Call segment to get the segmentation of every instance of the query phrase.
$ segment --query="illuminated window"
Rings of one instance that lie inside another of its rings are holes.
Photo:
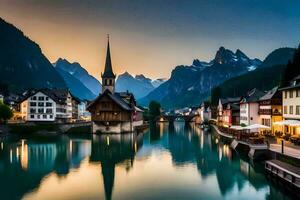
[[[287,111],[287,106],[284,106],[284,114],[285,114],[289,113]]]
[[[296,115],[300,115],[300,105],[297,105],[296,108]]]
[[[293,106],[290,106],[289,109],[289,114],[293,114]]]

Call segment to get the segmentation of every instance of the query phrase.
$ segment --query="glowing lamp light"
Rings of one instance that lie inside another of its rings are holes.
[[[108,136],[107,135],[106,140],[107,146],[109,146],[110,142],[110,140]]]

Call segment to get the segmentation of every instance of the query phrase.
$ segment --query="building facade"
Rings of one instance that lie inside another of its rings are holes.
[[[283,88],[279,89],[282,91],[282,99],[283,115],[283,119],[286,120],[293,120],[300,121],[300,76],[298,76],[291,81],[290,86]],[[284,133],[288,133],[292,135],[296,134],[300,134],[300,126],[285,126],[284,129]]]
[[[240,124],[248,126],[254,124],[260,124],[259,105],[258,101],[260,100],[258,99],[264,95],[264,93],[256,89],[253,89],[247,93],[245,97],[243,97],[240,103]]]
[[[282,93],[278,90],[278,86],[269,91],[263,96],[259,99],[259,106],[260,124],[270,127],[273,134],[277,131],[281,131],[281,127],[278,126],[273,123],[277,122],[282,121]]]
[[[67,89],[42,89],[40,90],[32,90],[25,92],[24,96],[20,102],[20,111],[22,120],[36,122],[55,122],[53,121],[62,122],[69,122],[73,121],[78,118],[78,109],[74,109],[74,107],[78,107],[78,101],[75,97],[74,99]]]
[[[109,41],[108,40],[106,60],[104,72],[102,75],[102,93],[92,102],[88,105],[87,110],[91,113],[92,127],[92,133],[123,133],[130,132],[134,131],[135,127],[143,124],[142,113],[140,109],[136,107],[136,102],[134,97],[132,93],[127,92],[123,92],[119,93],[115,92],[115,78],[116,76],[113,72],[111,60]]]
[[[218,115],[217,116],[217,120],[219,125],[227,127],[232,125],[232,121],[233,121],[236,123],[239,123],[235,121],[240,121],[239,120],[239,112],[237,115],[236,110],[238,109],[239,111],[239,104],[241,100],[241,98],[239,97],[235,97],[233,98],[229,97],[227,98],[223,98],[219,99],[219,102],[217,110]],[[234,119],[232,120],[232,116],[234,115]],[[228,106],[229,104],[229,108]]]

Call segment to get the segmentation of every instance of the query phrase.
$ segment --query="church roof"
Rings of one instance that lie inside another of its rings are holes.
[[[98,96],[95,100],[88,105],[87,109],[91,108],[94,104],[95,105],[98,100],[105,96],[107,96],[109,97],[117,104],[123,109],[127,111],[134,111],[135,109],[135,107],[132,107],[130,98],[131,99],[134,98],[133,94],[129,93],[121,92],[123,93],[112,93],[108,90],[105,90],[102,94]]]
[[[102,78],[114,78],[116,77],[114,73],[113,72],[111,59],[110,50],[109,40],[108,39],[107,52],[105,66],[104,73],[102,74]]]

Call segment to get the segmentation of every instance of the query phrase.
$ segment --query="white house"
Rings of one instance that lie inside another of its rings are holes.
[[[67,122],[71,121],[74,116],[73,108],[73,104],[76,103],[72,98],[72,96],[68,90],[64,89],[43,89],[39,90],[31,90],[24,93],[24,97],[20,103],[20,110],[22,118],[24,121],[47,122],[56,121]],[[78,118],[78,109],[77,114],[76,118]]]
[[[258,102],[259,98],[263,96],[265,94],[255,88],[250,91],[249,91],[245,97],[244,96],[240,102],[240,124],[249,125],[255,124],[259,124],[260,122],[259,108],[259,104]]]
[[[78,118],[79,120],[90,121],[91,119],[91,113],[87,111],[87,102],[83,101],[79,103],[78,106]]]
[[[290,86],[283,88],[280,89],[282,92],[283,115],[283,119],[286,120],[290,120],[299,121],[299,125],[300,123],[300,76],[298,76],[292,80],[290,84]],[[300,134],[300,126],[285,126],[285,133],[296,134]]]
[[[199,108],[198,107],[198,112],[200,116],[200,120],[201,122],[208,121],[211,119],[211,110],[209,105],[207,104],[209,103],[203,102]]]

